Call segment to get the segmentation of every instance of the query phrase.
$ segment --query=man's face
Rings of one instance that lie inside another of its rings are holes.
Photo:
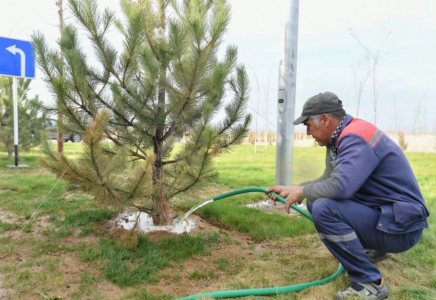
[[[326,120],[324,116],[322,116],[319,123],[319,126],[317,127],[312,119],[313,118],[309,118],[303,123],[306,127],[307,133],[307,135],[311,135],[319,145],[320,146],[326,146],[330,143],[331,135],[330,130],[328,130],[327,123],[328,122],[325,122],[330,120]]]

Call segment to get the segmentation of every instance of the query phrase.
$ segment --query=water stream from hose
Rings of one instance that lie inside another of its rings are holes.
[[[214,199],[210,199],[196,205],[186,212],[184,215],[173,220],[173,226],[174,226],[182,222],[188,218],[190,214],[191,214],[196,210],[203,206],[208,205],[206,204],[210,203],[214,201]]]

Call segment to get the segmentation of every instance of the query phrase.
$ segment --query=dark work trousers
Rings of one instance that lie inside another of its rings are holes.
[[[381,212],[351,200],[344,200],[338,201],[325,198],[320,198],[313,202],[307,201],[307,206],[309,211],[312,215],[314,224],[319,235],[325,245],[328,249],[340,262],[348,273],[350,281],[362,283],[375,281],[383,277],[376,266],[370,262],[369,258],[363,249],[370,249],[384,252],[395,253],[403,252],[409,249],[418,242],[422,234],[422,229],[414,232],[402,234],[390,234],[377,230],[376,228]]]

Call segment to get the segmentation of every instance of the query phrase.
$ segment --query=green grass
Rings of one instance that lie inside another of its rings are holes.
[[[266,149],[258,146],[256,155],[253,150],[253,146],[245,145],[241,145],[232,149],[232,150],[217,157],[215,161],[216,166],[219,172],[219,177],[215,182],[226,187],[234,189],[251,186],[271,186],[275,184],[275,162],[276,148],[270,146]],[[295,184],[319,177],[323,171],[325,163],[325,148],[313,147],[315,148],[294,148],[294,169],[289,171],[293,174],[293,180]]]
[[[78,227],[88,225],[95,222],[100,222],[111,219],[113,216],[113,212],[107,209],[90,209],[88,210],[83,210],[76,212],[67,213],[64,224],[68,226],[74,227]]]
[[[215,278],[216,276],[216,275],[212,270],[204,271],[196,269],[191,273],[190,273],[188,277],[191,279],[199,280],[204,279],[208,279]]]
[[[43,158],[43,153],[40,146],[32,149],[28,152],[22,151],[20,149],[19,156],[19,165],[25,164],[29,165],[30,169],[13,169],[9,172],[24,173],[28,172],[35,168],[39,166],[38,159]],[[73,143],[67,142],[69,143],[64,143],[64,154],[70,157],[78,157],[82,153],[83,149],[83,143]],[[14,160],[8,160],[6,153],[1,153],[0,164],[0,169],[6,167],[6,165],[14,165]],[[56,141],[50,141],[49,143],[52,147],[56,147]]]
[[[91,247],[85,244],[81,244],[81,259],[86,262],[97,261],[105,261],[103,272],[106,278],[120,286],[130,286],[149,281],[154,280],[153,276],[157,270],[165,268],[171,261],[178,262],[198,256],[205,256],[209,254],[213,244],[219,243],[220,241],[215,234],[203,235],[193,235],[184,234],[179,236],[165,238],[157,243],[152,242],[146,237],[142,235],[138,236],[137,244],[133,246],[126,246],[119,242],[113,237],[101,239],[98,247]]]
[[[270,214],[261,210],[252,209],[244,206],[238,205],[230,201],[221,200],[200,208],[197,214],[207,219],[217,226],[229,229],[235,229],[241,232],[248,233],[254,241],[259,242],[268,239],[282,237],[289,237],[311,233],[315,232],[314,228],[311,222],[301,217],[293,217],[291,223],[289,217],[282,215],[274,214]]]
[[[134,247],[125,247],[116,244],[115,240],[110,240],[104,239],[100,241],[100,246],[102,250],[102,257],[106,258],[107,262],[103,270],[103,272],[106,278],[111,281],[122,287],[136,285],[145,281],[158,270],[163,268],[168,265],[168,261],[160,254],[155,245],[152,244],[146,237],[140,236],[138,240],[138,244]]]
[[[435,299],[436,295],[434,288],[418,287],[404,287],[399,289],[398,294],[398,299],[407,299],[422,300]]]
[[[248,208],[243,205],[266,198],[262,193],[251,193],[220,200],[200,208],[195,213],[222,231],[198,235],[170,236],[154,240],[138,234],[137,242],[131,245],[123,244],[123,238],[110,232],[102,225],[113,216],[112,211],[94,202],[92,198],[78,190],[72,190],[63,180],[59,181],[54,175],[39,169],[37,160],[43,154],[37,149],[30,153],[20,153],[21,163],[30,165],[29,169],[7,169],[6,164],[13,164],[4,153],[0,153],[0,212],[8,217],[0,220],[0,257],[3,262],[0,273],[4,275],[4,287],[14,289],[13,299],[35,298],[37,289],[50,297],[71,284],[69,299],[105,299],[105,293],[97,287],[103,284],[115,284],[123,295],[119,299],[169,299],[185,295],[183,291],[170,295],[164,290],[149,290],[148,286],[167,280],[171,286],[190,281],[216,282],[209,290],[220,290],[234,288],[251,288],[299,283],[321,278],[331,274],[337,268],[337,262],[327,254],[311,223],[303,217],[287,216]],[[231,190],[252,186],[274,186],[275,162],[275,147],[258,147],[255,155],[253,146],[241,145],[217,157],[215,163],[220,175],[217,179],[208,181],[197,197],[183,195],[172,205],[184,212],[197,203]],[[420,242],[412,249],[380,264],[393,299],[435,299],[436,266],[436,216],[432,213],[429,219],[430,228],[426,229]],[[436,153],[405,153],[411,163],[431,213],[436,210],[436,191],[434,184],[436,177]],[[321,176],[324,164],[325,148],[294,148],[293,182],[298,183]],[[319,294],[333,296],[337,289],[347,287],[347,276],[342,276],[330,284],[293,294],[271,297],[275,299],[292,299],[321,298]],[[73,280],[58,269],[66,253],[85,269]],[[203,260],[208,261],[214,252],[225,250],[210,260],[209,266],[187,269],[184,264],[190,261]],[[78,157],[82,150],[82,144],[65,143],[65,153]],[[224,257],[227,248],[249,253],[249,257]],[[231,234],[236,231],[250,239],[248,244]],[[221,285],[217,284],[219,273],[229,276]],[[22,234],[18,233],[29,220]],[[248,299],[265,299],[261,297],[248,297]]]
[[[243,267],[243,263],[239,261],[235,260],[230,260],[224,257],[218,257],[214,262],[218,267],[220,270],[230,275],[239,273],[242,269]]]
[[[158,245],[160,251],[168,260],[181,261],[199,255],[205,256],[211,251],[210,246],[212,243],[216,243],[216,239],[212,239],[208,236],[193,236],[186,234],[176,238],[172,237],[163,239]]]
[[[20,228],[20,226],[21,225],[17,224],[6,223],[0,220],[0,234],[2,234],[7,231],[10,230],[14,230]]]

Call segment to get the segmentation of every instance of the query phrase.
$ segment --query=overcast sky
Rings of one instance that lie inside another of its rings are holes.
[[[300,0],[296,116],[301,112],[301,108],[306,99],[319,92],[330,91],[336,93],[343,102],[347,112],[356,115],[356,98],[354,88],[354,78],[351,66],[364,58],[365,51],[350,34],[348,27],[354,27],[362,43],[373,52],[380,50],[384,57],[379,69],[381,82],[378,109],[378,125],[384,130],[393,130],[396,124],[406,131],[436,131],[436,86],[434,82],[436,67],[436,1],[432,0],[329,0]],[[224,44],[237,44],[239,51],[239,61],[245,65],[250,75],[251,88],[249,112],[253,114],[259,113],[259,128],[266,128],[267,104],[270,130],[275,130],[277,110],[278,66],[282,34],[284,30],[285,0],[230,0],[232,7],[232,19]],[[44,32],[52,47],[56,47],[58,15],[55,0],[0,0],[0,36],[28,40],[35,29]],[[372,85],[369,79],[364,90],[359,117],[373,121]],[[36,78],[32,84],[32,92],[40,95],[42,101],[51,102],[52,98],[41,78],[41,73],[38,69]],[[118,10],[119,0],[99,0],[102,6]],[[255,79],[254,72],[259,80],[259,98]],[[380,48],[380,42],[384,39],[384,44]],[[257,102],[260,98],[259,110]],[[72,18],[65,21],[72,22]]]

